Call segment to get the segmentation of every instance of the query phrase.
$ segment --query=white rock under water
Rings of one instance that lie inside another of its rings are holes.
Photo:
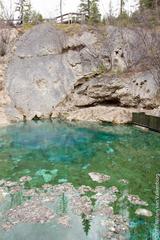
[[[140,216],[151,217],[152,217],[152,212],[146,209],[140,208],[138,208],[135,213]]]
[[[98,173],[94,172],[92,172],[88,174],[92,180],[97,182],[100,183],[110,180],[110,176]]]

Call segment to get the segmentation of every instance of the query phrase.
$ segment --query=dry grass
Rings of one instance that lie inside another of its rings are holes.
[[[61,30],[70,35],[73,35],[79,32],[80,32],[81,28],[81,25],[79,24],[74,23],[76,24],[54,24],[55,28],[59,30]]]

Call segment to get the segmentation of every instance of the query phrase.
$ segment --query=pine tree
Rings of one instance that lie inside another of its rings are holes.
[[[89,219],[87,218],[85,214],[82,214],[82,223],[84,231],[87,237],[89,232],[89,231],[91,227],[91,224]]]
[[[100,22],[101,18],[101,15],[99,10],[98,5],[99,0],[92,0],[90,3],[90,11],[89,22],[92,23],[96,23]]]
[[[89,18],[90,14],[90,0],[81,0],[81,2],[79,6],[80,13],[81,13],[88,16]]]
[[[23,4],[23,22],[26,23],[30,22],[31,21],[32,13],[32,8],[30,0],[25,0]]]
[[[140,4],[141,8],[154,8],[152,9],[156,8],[155,9],[160,6],[160,0],[140,0]]]
[[[19,13],[20,24],[22,24],[24,21],[24,17],[26,10],[26,5],[28,5],[28,1],[26,0],[19,0],[16,4],[16,10],[15,11]]]
[[[43,18],[41,14],[37,12],[32,9],[31,1],[29,0],[19,0],[19,2],[17,4],[16,11],[20,13],[19,14],[20,24],[27,23],[34,23],[36,24],[38,22],[42,22],[43,20]]]

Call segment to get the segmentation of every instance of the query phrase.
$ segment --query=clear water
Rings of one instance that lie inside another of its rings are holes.
[[[38,187],[45,183],[59,184],[65,182],[70,182],[76,187],[83,185],[87,185],[95,188],[99,183],[94,182],[89,178],[88,173],[94,171],[106,174],[111,176],[111,181],[102,184],[107,187],[115,185],[121,190],[119,197],[123,194],[125,188],[131,194],[137,194],[142,199],[149,203],[148,209],[154,213],[153,217],[149,219],[135,216],[136,207],[129,204],[130,220],[130,230],[131,234],[130,239],[133,240],[153,239],[152,237],[155,219],[155,191],[156,175],[160,170],[160,134],[151,131],[145,132],[133,126],[122,126],[104,125],[81,123],[70,123],[58,121],[51,122],[49,121],[38,121],[19,124],[0,129],[0,179],[17,180],[22,176],[27,175],[33,176],[29,187]],[[122,178],[128,180],[129,184],[125,186],[117,181]],[[26,240],[28,236],[26,232],[32,230],[33,226],[28,226],[24,233],[27,237],[22,237]],[[7,235],[6,239],[11,239],[15,240],[20,239],[12,234],[12,237]],[[115,211],[121,211],[120,207],[115,205]],[[80,231],[79,239],[84,239],[82,232]],[[39,226],[33,230],[38,231]],[[44,235],[47,234],[43,229]],[[52,239],[61,239],[57,237]]]

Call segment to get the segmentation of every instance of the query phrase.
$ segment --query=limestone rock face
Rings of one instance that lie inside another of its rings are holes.
[[[6,115],[4,108],[0,107],[0,127],[5,126],[10,124],[10,122]]]
[[[112,56],[112,60],[113,68],[116,70],[122,71],[126,69],[126,67],[134,66],[138,64],[143,60],[146,55],[146,50],[144,46],[143,37],[143,30],[146,37],[146,33],[145,30],[139,29],[132,30],[128,28],[123,28],[111,26],[110,25],[107,29],[107,33],[108,33],[106,38],[103,51],[105,51],[106,55],[110,55]]]
[[[72,90],[75,83],[84,76],[91,74],[98,68],[99,60],[86,45],[86,39],[88,35],[83,37],[78,41],[73,38],[72,41],[65,33],[55,29],[52,25],[47,24],[43,24],[37,26],[22,36],[16,45],[16,50],[13,58],[8,67],[7,76],[7,90],[14,106],[18,111],[28,119],[32,119],[36,116],[41,117],[49,117],[54,107],[65,98],[68,93]],[[94,43],[94,36],[93,41]]]
[[[0,126],[4,126],[9,124],[10,122],[6,114],[5,107],[6,109],[6,105],[10,103],[10,99],[6,91],[5,84],[5,75],[8,61],[9,61],[10,56],[14,49],[14,45],[18,34],[17,30],[13,28],[8,28],[1,26],[0,33]]]
[[[126,28],[122,29],[115,27],[109,27],[102,32],[87,30],[70,35],[61,30],[57,30],[53,25],[47,24],[41,24],[36,26],[22,36],[16,44],[14,54],[8,66],[6,77],[6,88],[11,101],[10,105],[6,109],[7,115],[11,121],[17,121],[25,119],[30,120],[35,118],[64,117],[70,120],[105,121],[120,123],[130,122],[132,118],[132,111],[143,111],[143,109],[156,109],[156,115],[159,111],[160,99],[157,94],[157,88],[154,76],[150,71],[142,69],[134,71],[133,66],[137,66],[145,57],[145,53],[139,33]]]
[[[101,106],[96,106],[92,107],[84,108],[72,111],[67,113],[60,110],[58,113],[58,111],[54,111],[51,117],[54,118],[63,117],[68,120],[71,121],[80,121],[99,122],[109,122],[117,124],[121,124],[128,123],[132,121],[132,112],[137,111],[134,109],[128,109],[119,107]]]
[[[148,72],[140,72],[142,73],[129,74],[129,78],[127,75],[121,75],[118,77],[106,75],[102,77],[94,78],[85,82],[85,83],[80,85],[75,88],[74,93],[70,97],[71,100],[69,105],[73,105],[77,107],[87,107],[92,105],[96,105],[100,104],[109,106],[110,105],[125,107],[151,108],[158,108],[160,101],[156,98],[156,94],[157,88],[153,76]]]
[[[102,77],[94,78],[85,82],[78,86],[76,86],[72,94],[69,95],[66,100],[55,109],[52,114],[52,118],[56,118],[58,117],[65,118],[71,121],[89,121],[112,122],[118,124],[128,123],[132,121],[132,112],[144,112],[150,115],[159,115],[160,111],[158,105],[159,107],[160,102],[155,93],[156,93],[157,89],[154,80],[153,76],[148,72],[141,72],[143,73],[129,74],[129,78],[127,75],[121,75],[118,77],[106,75]]]

